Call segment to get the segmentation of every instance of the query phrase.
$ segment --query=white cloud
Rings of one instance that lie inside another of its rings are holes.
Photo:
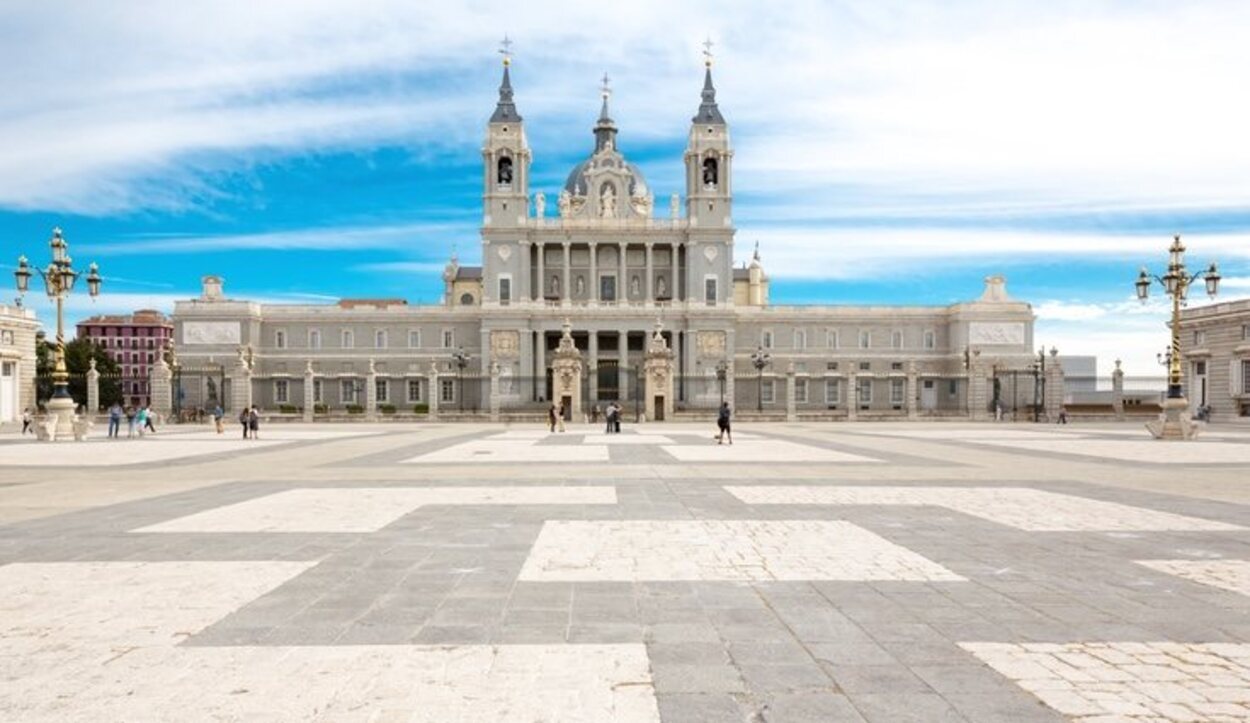
[[[276,232],[198,236],[174,235],[168,237],[129,239],[112,242],[83,244],[81,253],[105,254],[113,256],[161,253],[196,253],[236,249],[357,249],[418,248],[425,246],[435,253],[444,253],[449,244],[457,238],[474,239],[477,231],[470,225],[447,223],[416,223],[368,226],[320,227]]]

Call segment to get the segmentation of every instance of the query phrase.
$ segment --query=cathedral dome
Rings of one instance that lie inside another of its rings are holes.
[[[628,195],[632,197],[644,196],[648,195],[648,187],[641,171],[633,164],[623,160],[619,156],[615,159],[607,158],[589,158],[576,165],[571,171],[567,178],[564,188],[570,195],[589,195],[590,191],[588,178],[589,172],[593,167],[600,168],[611,167],[618,164],[624,170],[624,174],[628,179]]]

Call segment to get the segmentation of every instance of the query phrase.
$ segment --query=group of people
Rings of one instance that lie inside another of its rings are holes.
[[[126,419],[128,432],[127,437],[132,438],[136,436],[142,437],[146,432],[157,432],[154,425],[155,413],[148,405],[142,405],[135,407],[128,405],[124,407],[119,402],[115,402],[108,408],[108,437],[115,438],[120,437],[120,427],[122,419]]]
[[[242,433],[243,439],[258,439],[258,434],[260,422],[260,417],[258,407],[253,405],[241,410],[239,415],[238,420],[242,427]],[[218,422],[219,434],[221,427],[220,422]]]
[[[620,405],[614,401],[609,403],[604,412],[606,423],[605,433],[611,434],[614,433],[620,433],[621,429],[621,418],[622,410]]]

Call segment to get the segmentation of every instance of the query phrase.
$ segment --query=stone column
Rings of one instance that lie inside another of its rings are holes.
[[[1051,421],[1057,421],[1060,410],[1064,404],[1066,390],[1065,385],[1065,375],[1061,364],[1056,357],[1052,356],[1046,368],[1044,401],[1046,414]]]
[[[675,243],[672,246],[671,266],[672,265],[670,284],[670,296],[674,303],[680,299],[679,292],[681,288],[679,278],[679,244]]]
[[[797,421],[796,399],[795,386],[795,370],[794,363],[790,362],[787,366],[786,371],[786,422],[792,422]]]
[[[535,289],[534,300],[541,301],[545,298],[546,281],[545,274],[545,244],[541,242],[536,242],[534,246],[537,253],[537,264],[536,268],[537,284],[537,288]]]
[[[89,369],[86,375],[87,398],[86,409],[86,416],[90,418],[97,414],[100,408],[99,395],[99,379],[100,375],[97,369],[97,364],[95,358],[89,358]],[[156,366],[152,366],[149,371],[149,388],[150,394],[154,394],[153,378]]]
[[[1123,421],[1125,417],[1124,404],[1124,373],[1121,367],[1121,360],[1115,359],[1115,369],[1112,376],[1112,404],[1115,417],[1117,421]]]
[[[967,377],[968,388],[967,393],[968,414],[972,420],[984,420],[993,418],[993,413],[989,410],[990,396],[989,384],[985,371],[985,366],[974,359],[968,370]]]
[[[643,287],[645,297],[645,304],[650,305],[654,302],[653,285],[654,270],[653,265],[653,243],[648,240],[645,244],[645,277]]]
[[[848,412],[847,417],[848,421],[856,421],[858,414],[858,404],[857,373],[853,369],[848,372],[846,379],[847,386],[845,397]]]
[[[500,367],[498,363],[492,362],[489,367],[490,371],[489,410],[490,421],[494,422],[498,422],[500,418],[500,392],[499,388],[500,376]]]
[[[905,406],[908,419],[916,419],[918,416],[917,402],[918,380],[916,365],[914,361],[908,361],[906,368],[906,393]]]
[[[369,359],[367,368],[365,396],[366,401],[365,406],[365,410],[366,418],[372,421],[376,419],[377,413],[377,392],[376,383],[377,377],[374,359]]]
[[[628,340],[627,331],[618,331],[618,354],[619,358],[618,367],[618,398],[622,403],[628,399],[627,377],[628,357]]]
[[[149,387],[151,398],[151,405],[150,409],[156,412],[159,420],[168,420],[172,414],[173,406],[172,372],[162,355],[158,353],[156,361],[149,370]],[[89,405],[94,410],[99,402],[93,403],[89,401]]]
[[[534,356],[536,365],[535,372],[536,375],[534,400],[549,401],[546,397],[546,372],[547,368],[546,353],[545,331],[540,330],[535,333],[535,343],[536,347]]]
[[[590,287],[590,291],[589,298],[596,302],[600,300],[600,293],[597,269],[597,243],[591,240],[588,245],[590,258],[589,267],[589,278],[588,283]]]
[[[618,268],[619,266],[618,291],[618,301],[628,302],[629,282],[627,274],[627,243],[622,242],[618,244],[619,251]]]
[[[563,242],[563,277],[561,285],[561,306],[565,305],[572,297],[571,274],[571,242]]]
[[[306,363],[306,367],[304,371],[303,406],[303,421],[308,422],[312,422],[314,418],[316,402],[315,395],[315,374],[311,358]]]
[[[588,368],[587,366],[589,395],[588,403],[593,404],[597,403],[598,397],[598,346],[597,331],[592,330],[589,332],[588,351]]]
[[[437,421],[439,417],[439,406],[441,390],[439,386],[439,373],[438,366],[436,361],[432,361],[427,374],[427,384],[428,418],[432,421]]]
[[[244,356],[244,351],[240,349],[238,358],[229,375],[231,383],[231,393],[232,411],[237,414],[241,410],[252,406],[253,401],[251,381],[252,371]]]

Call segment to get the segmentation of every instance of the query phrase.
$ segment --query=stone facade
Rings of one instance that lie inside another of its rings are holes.
[[[33,311],[19,307],[0,305],[0,423],[20,421],[23,409],[35,407],[36,336],[39,325]]]
[[[379,405],[486,408],[542,410],[553,397],[552,367],[567,319],[583,367],[577,406],[588,411],[613,399],[641,409],[646,397],[644,363],[656,321],[672,357],[673,411],[716,408],[724,397],[735,407],[789,416],[982,415],[989,402],[984,379],[998,369],[1026,367],[1031,361],[1034,316],[1030,305],[1009,298],[1002,277],[991,276],[980,299],[947,306],[774,306],[769,303],[770,284],[758,247],[745,267],[734,269],[733,154],[729,128],[719,110],[709,66],[684,155],[685,195],[673,194],[659,215],[651,187],[620,149],[605,87],[591,154],[573,168],[549,209],[545,193],[530,188],[531,153],[506,68],[498,105],[487,125],[483,149],[483,205],[480,266],[462,266],[454,256],[445,268],[443,304],[413,307],[400,300],[347,300],[334,305],[274,305],[226,299],[220,277],[206,277],[202,298],[178,303],[173,317],[180,361],[230,364],[242,346],[251,360],[252,397],[263,409],[301,403],[310,360],[318,381],[317,403],[333,408],[366,403],[362,386],[373,359],[373,393]],[[772,361],[761,372],[750,361],[757,348],[769,351]],[[453,362],[458,350],[469,356],[466,368]]]
[[[1200,406],[1208,406],[1212,420],[1223,421],[1250,416],[1250,299],[1186,309],[1182,310],[1180,335],[1184,391],[1192,413],[1196,413]]]
[[[117,364],[122,376],[120,383],[123,396],[127,404],[135,406],[154,403],[153,392],[149,387],[149,377],[171,340],[174,326],[165,315],[158,311],[147,309],[124,315],[98,315],[83,320],[77,323],[77,337],[89,340],[105,349]]]

